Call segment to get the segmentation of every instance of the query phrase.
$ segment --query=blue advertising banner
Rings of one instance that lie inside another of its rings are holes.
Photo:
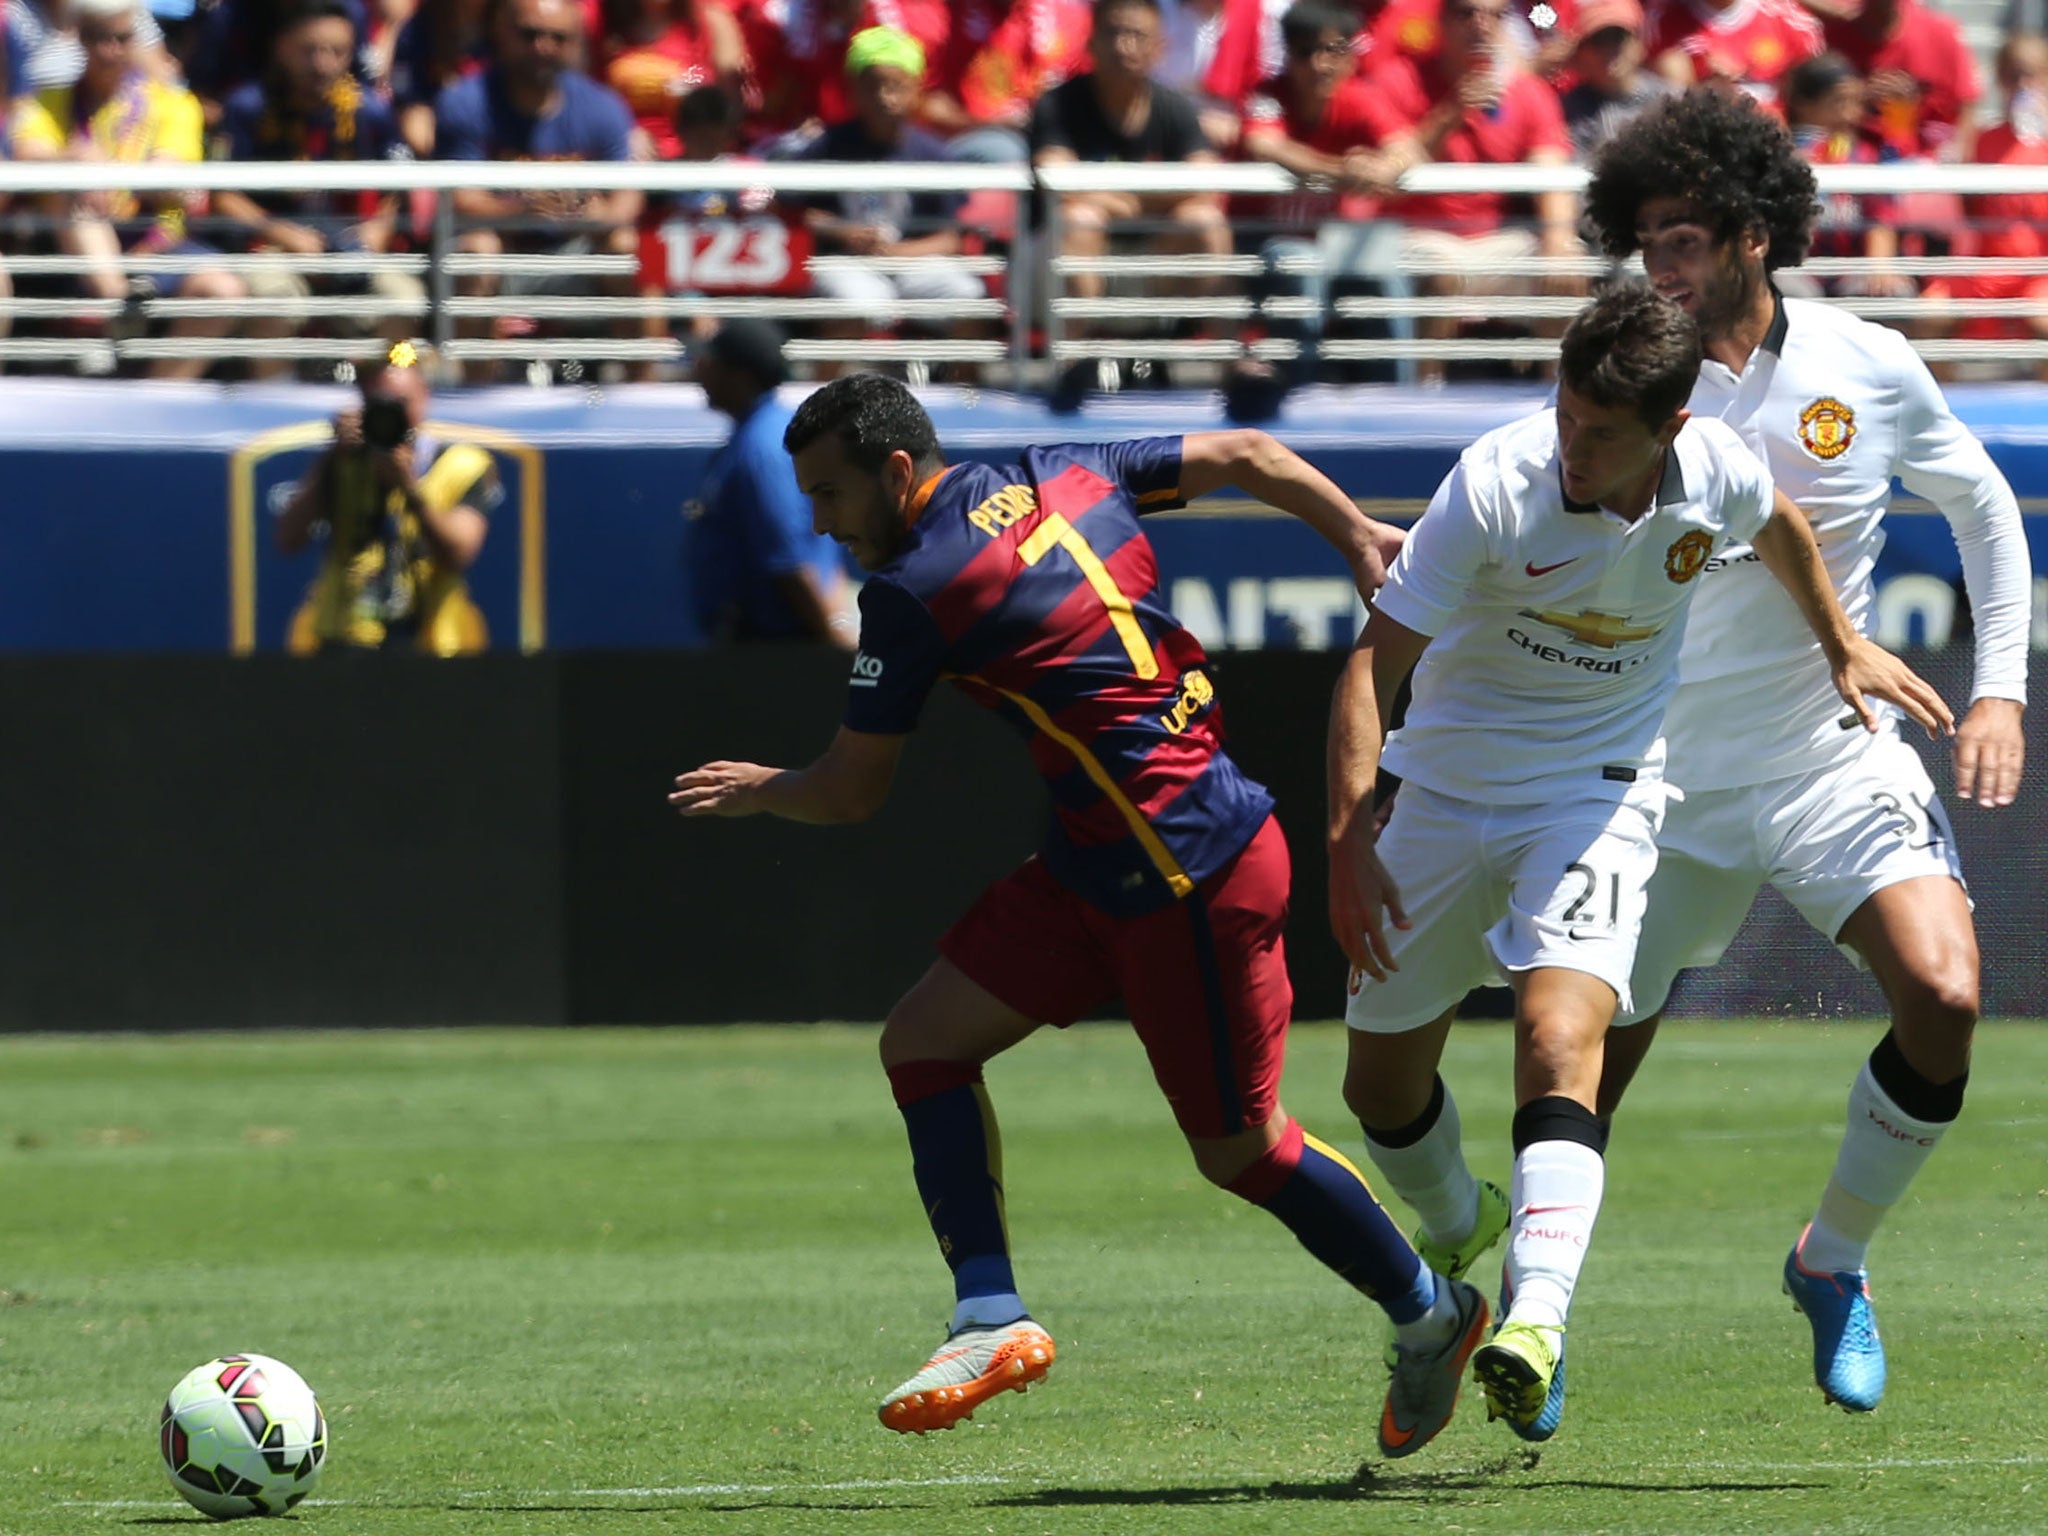
[[[279,554],[272,529],[290,489],[328,438],[327,418],[357,398],[345,388],[25,380],[0,382],[0,651],[270,651],[282,648],[319,556]],[[728,426],[691,386],[446,392],[434,400],[432,436],[478,444],[493,456],[502,490],[471,585],[495,650],[685,647],[701,640],[688,602],[691,531],[686,509]],[[1242,500],[1217,498],[1149,522],[1175,611],[1215,648],[1324,647],[1349,643],[1358,614],[1341,566],[1308,529]],[[1542,406],[1541,390],[1486,387],[1433,393],[1372,387],[1299,392],[1271,428],[1377,515],[1404,520],[1418,513],[1463,446],[1482,431]],[[1188,433],[1228,426],[1214,396],[1153,394],[1109,398],[1074,416],[1054,416],[1033,398],[939,389],[926,396],[951,455],[1000,460],[1033,443]],[[2036,569],[2035,645],[2048,645],[2048,393],[2033,385],[1957,387],[1950,398],[2008,475],[2026,510]],[[1921,503],[1901,499],[1880,568],[1880,623],[1887,640],[1945,643],[1956,620],[1958,560],[1946,524]]]

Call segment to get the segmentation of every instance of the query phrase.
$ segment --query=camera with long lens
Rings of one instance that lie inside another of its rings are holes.
[[[405,400],[386,396],[371,396],[364,401],[361,428],[365,444],[373,450],[390,451],[405,441],[412,431],[410,416]]]

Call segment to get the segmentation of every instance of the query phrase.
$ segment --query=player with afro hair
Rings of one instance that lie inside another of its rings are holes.
[[[1808,251],[1818,210],[1817,183],[1807,162],[1793,150],[1788,129],[1746,97],[1700,87],[1652,106],[1611,137],[1594,157],[1585,215],[1605,253],[1619,260],[1638,250],[1638,218],[1645,203],[1662,198],[1683,199],[1720,244],[1758,233],[1768,242],[1762,261],[1767,272],[1801,263]]]

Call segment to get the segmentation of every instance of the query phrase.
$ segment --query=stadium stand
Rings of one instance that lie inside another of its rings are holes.
[[[1668,70],[1753,82],[1775,99],[1800,55],[1833,43],[1825,103],[1796,109],[1830,203],[1823,247],[1806,272],[1827,294],[1908,331],[1946,371],[2010,377],[2048,363],[2047,257],[2028,245],[2029,199],[2048,194],[2035,85],[2007,117],[2013,72],[1991,62],[2006,34],[1995,6],[1960,0],[1953,15],[1886,0],[1846,19],[1837,0],[1774,0],[1768,27],[1741,11],[1745,63],[1712,38],[1723,12],[1613,0],[1468,14],[1462,0],[1398,0],[1353,18],[1351,106],[1378,107],[1370,126],[1331,129],[1283,102],[1290,92],[1280,6],[1231,0],[1129,0],[1107,14],[1158,12],[1144,64],[1163,94],[1182,81],[1207,146],[1191,166],[1022,164],[1029,111],[1115,42],[1075,0],[860,0],[428,0],[205,4],[161,34],[143,9],[9,0],[7,161],[0,163],[0,264],[9,290],[0,365],[11,370],[332,379],[385,336],[420,333],[452,377],[585,381],[684,377],[687,347],[728,314],[767,314],[791,329],[800,374],[864,363],[1031,387],[1215,386],[1249,369],[1280,368],[1285,382],[1523,377],[1541,369],[1558,321],[1604,267],[1575,250],[1568,228],[1579,172],[1551,149],[1566,126],[1653,94],[1629,61],[1638,50]],[[887,193],[924,219],[899,252],[869,238],[891,222],[860,217],[852,244],[820,223],[819,204],[874,202],[874,132],[857,132],[849,52],[865,27],[916,40],[925,73],[908,128],[920,163],[890,162]],[[174,182],[104,166],[170,153],[118,128],[130,101],[187,102],[196,96],[207,160]],[[84,198],[125,211],[96,242],[73,216]],[[130,58],[113,57],[100,14],[133,16]],[[1081,207],[1112,210],[1106,244],[1076,234]],[[1289,124],[1330,167],[1273,149]],[[1228,199],[1224,225],[1184,217]]]

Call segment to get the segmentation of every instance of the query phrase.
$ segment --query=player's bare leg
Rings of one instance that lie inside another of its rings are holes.
[[[1502,1418],[1524,1439],[1542,1441],[1554,1434],[1561,1419],[1565,1390],[1564,1347],[1566,1320],[1603,1194],[1605,1132],[1593,1110],[1602,1071],[1602,1044],[1618,1000],[1612,987],[1598,978],[1573,970],[1544,967],[1517,975],[1515,1160],[1509,1245],[1503,1273],[1503,1321],[1494,1338],[1474,1355],[1474,1373],[1486,1392],[1491,1416]]]
[[[1878,890],[1852,915],[1839,936],[1867,962],[1891,1004],[1892,1028],[1864,1063],[1850,1091],[1847,1122],[1836,1164],[1814,1217],[1784,1265],[1786,1290],[1813,1327],[1815,1377],[1828,1399],[1852,1411],[1870,1411],[1881,1401],[1887,1370],[1869,1293],[1866,1262],[1869,1245],[1888,1210],[1896,1204],[1962,1108],[1979,997],[1978,949],[1966,899],[1956,880],[1926,875]]]
[[[1460,1280],[1507,1229],[1507,1199],[1497,1186],[1474,1178],[1463,1154],[1461,1124],[1456,1104],[1436,1068],[1455,1013],[1453,1009],[1418,1029],[1394,1036],[1353,1032],[1344,1088],[1346,1104],[1359,1119],[1369,1158],[1395,1192],[1416,1211],[1422,1224],[1411,1239],[1427,1266]]]
[[[1024,1388],[1045,1376],[1055,1356],[1053,1341],[1028,1315],[1013,1279],[1004,1212],[1000,1136],[982,1080],[981,1065],[1036,1031],[1039,1023],[996,999],[948,961],[941,958],[892,1010],[881,1035],[881,1056],[910,1136],[916,1184],[943,1255],[955,1274],[956,1307],[946,1341],[923,1367],[884,1399],[879,1410],[883,1424],[905,1433],[950,1428],[994,1395]]]
[[[1661,1018],[1661,1014],[1650,1016],[1633,1025],[1611,1028],[1604,1037],[1601,1078],[1595,1106],[1596,1113],[1604,1121],[1610,1121],[1637,1074],[1654,1041]]]

